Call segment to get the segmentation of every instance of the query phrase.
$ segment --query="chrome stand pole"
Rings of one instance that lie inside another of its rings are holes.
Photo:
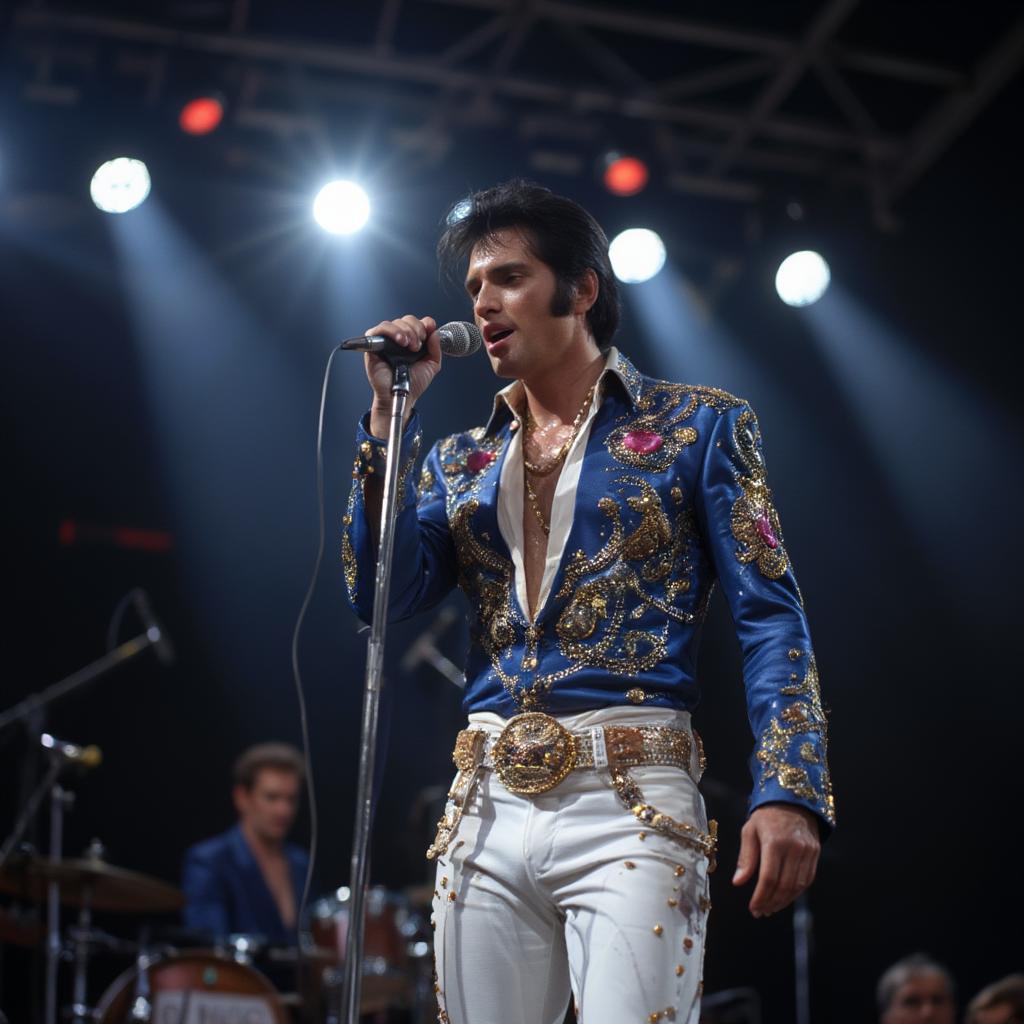
[[[380,538],[375,581],[375,600],[366,664],[358,786],[350,879],[351,897],[343,995],[343,1018],[346,1024],[358,1024],[363,962],[365,902],[369,863],[369,845],[373,816],[374,774],[383,665],[385,631],[388,612],[391,569],[397,508],[397,486],[404,415],[410,388],[408,365],[397,360],[393,365],[392,403],[381,516]]]
[[[59,883],[52,879],[47,886],[47,931],[45,985],[45,1024],[57,1024],[58,1018],[57,993],[58,969],[62,951],[59,912],[60,908]],[[50,862],[55,865],[61,861],[63,840],[63,821],[66,808],[72,804],[75,796],[58,783],[54,783],[51,793]]]
[[[796,998],[796,1024],[810,1024],[810,945],[812,925],[812,918],[806,892],[798,897],[795,903],[793,918]]]

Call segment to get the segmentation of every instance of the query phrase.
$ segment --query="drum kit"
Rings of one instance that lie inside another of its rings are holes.
[[[77,911],[76,922],[56,935],[56,961],[72,965],[71,999],[58,1012],[59,1019],[81,1024],[338,1024],[342,1019],[341,989],[350,919],[350,891],[343,887],[311,903],[301,920],[297,947],[271,947],[257,936],[240,934],[222,937],[153,924],[145,918],[179,910],[184,902],[182,891],[162,880],[106,863],[101,846],[94,842],[84,858],[56,860],[16,854],[0,870],[0,892],[14,901],[0,912],[0,942],[40,950],[47,945],[47,929],[22,908],[46,903],[51,886],[56,886],[60,906]],[[368,1021],[424,1024],[435,1019],[428,892],[422,887],[397,892],[371,888],[366,901],[363,979],[360,1012]],[[145,922],[130,940],[97,928],[91,919],[94,912],[142,917]],[[103,960],[108,978],[119,960],[126,966],[96,997],[88,975]]]
[[[352,1009],[375,1024],[425,1024],[436,1019],[429,906],[432,887],[417,886],[398,893],[370,887],[355,895],[343,887],[313,902],[301,916],[296,947],[272,947],[257,935],[219,936],[157,924],[158,916],[180,911],[185,895],[168,882],[106,862],[102,845],[95,839],[82,858],[67,859],[62,850],[64,816],[75,797],[62,781],[67,770],[90,770],[103,760],[99,748],[60,741],[40,730],[47,708],[151,649],[165,666],[174,662],[174,651],[143,590],[134,589],[121,600],[111,625],[111,650],[89,665],[0,713],[0,732],[22,724],[32,746],[38,742],[48,756],[48,767],[30,786],[12,830],[0,849],[0,958],[6,949],[27,949],[45,956],[44,1008],[33,1016],[44,1024],[341,1024],[346,1018],[342,992],[349,941],[362,963],[359,1001]],[[20,844],[50,796],[49,856]],[[97,928],[93,914],[134,915],[144,922],[131,939]],[[114,647],[123,612],[133,604],[144,631]],[[105,966],[107,979],[118,970],[118,957],[122,970],[97,997],[96,973]],[[0,992],[0,1024],[24,1024],[4,1015],[10,991]],[[77,911],[74,923],[61,928],[61,907]],[[16,979],[35,989],[40,985],[34,970]],[[350,927],[354,909],[361,905],[363,928]],[[13,988],[12,970],[0,970],[0,981]],[[70,986],[58,984],[62,967],[71,972]]]

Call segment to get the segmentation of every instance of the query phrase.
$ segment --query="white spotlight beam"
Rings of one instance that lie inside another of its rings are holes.
[[[654,277],[663,268],[666,258],[666,249],[661,239],[654,231],[644,228],[631,228],[622,232],[613,239],[609,247],[609,256],[616,277],[624,283],[641,283]]]
[[[829,266],[821,255],[811,250],[804,250],[793,253],[784,259],[778,268],[775,279],[776,291],[783,302],[792,307],[802,307],[810,305],[818,301],[828,288],[831,278]]]
[[[345,180],[336,180],[325,185],[317,195],[313,205],[313,215],[318,224],[326,231],[333,234],[346,235],[356,233],[364,227],[370,217],[370,203],[366,192],[354,182]]]
[[[151,187],[151,178],[145,163],[141,160],[125,157],[118,157],[102,164],[93,175],[90,186],[90,195],[97,208],[106,213],[125,213],[139,206],[148,197]]]

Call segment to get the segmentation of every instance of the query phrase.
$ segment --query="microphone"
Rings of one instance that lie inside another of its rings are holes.
[[[164,666],[171,666],[177,658],[172,642],[154,613],[147,594],[142,588],[136,588],[132,593],[132,601],[145,629],[147,637],[153,645],[157,657]]]
[[[59,740],[47,733],[43,733],[40,738],[40,745],[67,763],[79,765],[84,768],[93,768],[102,763],[102,750],[94,744],[84,747],[76,744]]]
[[[473,324],[465,322],[450,322],[437,329],[442,353],[454,357],[461,357],[473,354],[481,347],[483,340],[479,329]],[[427,354],[425,345],[415,352],[411,352],[405,347],[382,335],[357,336],[347,339],[340,344],[341,349],[348,351],[370,352],[388,359],[397,358],[409,362],[417,361]]]

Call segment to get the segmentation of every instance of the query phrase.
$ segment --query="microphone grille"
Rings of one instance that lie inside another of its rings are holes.
[[[441,349],[444,354],[455,357],[469,356],[480,348],[483,341],[481,333],[474,324],[456,321],[447,323],[438,329],[441,339]]]

